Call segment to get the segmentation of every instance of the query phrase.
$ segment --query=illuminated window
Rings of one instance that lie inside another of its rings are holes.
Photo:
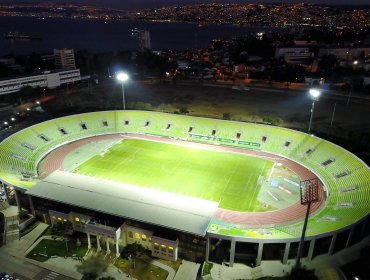
[[[133,234],[132,231],[129,231],[128,234],[129,238],[133,238]]]
[[[166,245],[161,245],[161,250],[162,252],[166,252]]]
[[[58,221],[62,221],[62,220],[59,216],[58,219],[57,217]]]
[[[67,222],[67,219],[63,219],[64,222]]]
[[[155,250],[159,250],[159,244],[158,243],[154,243],[154,248]]]
[[[171,254],[175,253],[174,252],[174,248],[170,246],[168,248],[168,252]]]
[[[75,221],[78,222],[80,222],[80,218],[79,217],[75,217]]]
[[[146,235],[144,234],[142,234],[141,239],[142,237],[142,241],[146,241],[147,239]]]
[[[135,239],[140,239],[140,234],[139,233],[135,233]]]
[[[55,221],[56,219],[56,217],[54,216],[52,216],[52,220]]]

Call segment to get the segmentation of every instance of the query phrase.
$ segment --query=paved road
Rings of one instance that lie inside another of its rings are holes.
[[[1,248],[0,249],[0,271],[5,271],[10,274],[17,273],[20,275],[27,277],[30,279],[35,279],[34,277],[44,269],[29,263],[10,255],[6,253],[4,253],[3,247]]]
[[[43,269],[41,272],[36,275],[34,279],[41,280],[73,280],[73,278],[68,277],[49,270]]]
[[[4,271],[9,274],[17,276],[21,280],[28,280],[32,279],[39,280],[72,280],[75,278],[71,278],[41,267],[35,264],[33,264],[23,258],[14,256],[10,254],[5,246],[0,248],[0,271]]]
[[[44,268],[41,266],[37,265],[38,263],[34,261],[25,259],[23,256],[28,249],[39,237],[46,229],[48,225],[41,222],[33,231],[24,236],[19,240],[14,241],[9,244],[0,248],[0,271],[5,271],[10,274],[16,274],[17,277],[22,280],[36,279],[37,280],[69,280],[74,279]]]

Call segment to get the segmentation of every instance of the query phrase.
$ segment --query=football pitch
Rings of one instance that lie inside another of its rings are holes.
[[[271,161],[249,156],[221,151],[169,144],[151,141],[134,139],[126,139],[111,147],[103,154],[96,155],[80,165],[73,171],[79,174],[150,188],[156,189],[219,202],[221,208],[239,211],[254,211],[258,203],[257,199],[261,186],[258,182],[261,175],[266,179],[273,165]]]

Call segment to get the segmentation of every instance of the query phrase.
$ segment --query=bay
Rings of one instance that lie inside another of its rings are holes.
[[[84,49],[94,52],[126,50],[137,50],[139,46],[138,39],[131,36],[131,30],[135,28],[149,30],[153,50],[170,49],[180,50],[201,47],[207,47],[212,39],[223,38],[227,38],[265,31],[264,28],[256,28],[227,25],[211,25],[199,26],[195,24],[181,23],[155,22],[135,21],[131,20],[115,22],[94,21],[90,20],[56,19],[49,19],[41,20],[29,17],[0,17],[0,55],[12,53],[17,55],[35,52],[40,53],[51,53],[54,48],[72,48],[76,50]],[[32,33],[42,37],[42,40],[12,40],[6,39],[2,35],[10,31],[16,31],[26,33]]]

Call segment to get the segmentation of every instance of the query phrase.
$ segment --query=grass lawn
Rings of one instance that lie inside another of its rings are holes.
[[[115,266],[122,270],[124,272],[131,275],[132,276],[137,279],[144,280],[164,280],[168,277],[168,272],[156,266],[137,258],[136,259],[135,264],[135,268],[130,269],[130,261],[125,259],[120,258],[116,260]]]
[[[67,253],[65,241],[45,239],[42,239],[33,249],[33,250],[28,253],[27,258],[29,258],[41,262],[48,260],[51,256],[66,257],[72,257],[72,254],[82,258],[86,254],[87,250],[87,244],[82,244],[81,246],[77,246],[75,241],[68,242],[68,251]],[[45,251],[47,256],[45,256]]]
[[[214,201],[220,201],[221,208],[239,211],[253,211],[256,205],[260,187],[257,182],[260,175],[267,177],[274,163],[268,160],[220,151],[195,148],[135,139],[126,139],[121,143],[114,145],[103,155],[97,155],[79,166],[74,172],[85,175],[97,177],[129,184],[158,189],[166,191]]]

